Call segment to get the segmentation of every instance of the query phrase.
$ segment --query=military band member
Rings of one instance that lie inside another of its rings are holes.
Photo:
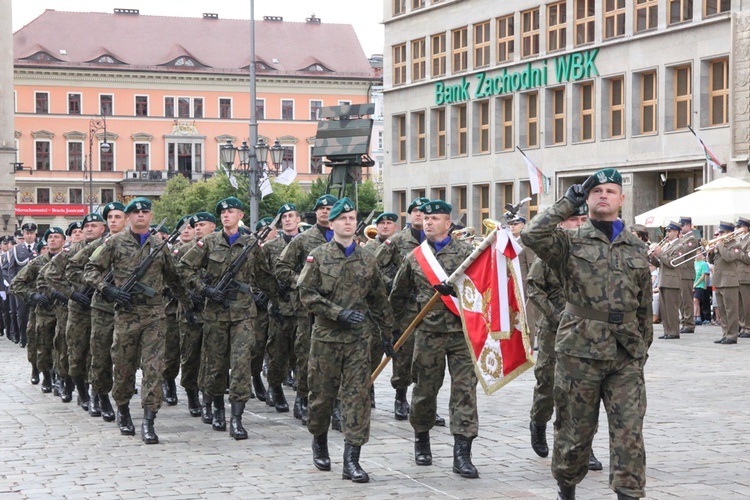
[[[677,267],[677,269],[680,273],[680,299],[679,303],[680,319],[680,328],[679,333],[695,333],[695,321],[693,313],[693,284],[695,280],[695,268],[691,260],[688,264],[684,264]],[[693,251],[699,248],[700,244],[700,233],[692,227],[692,218],[687,216],[682,216],[679,218],[680,232],[680,243],[684,254],[694,255]]]
[[[736,262],[738,278],[740,284],[739,289],[739,293],[740,303],[739,308],[740,338],[750,338],[750,233],[750,219],[739,217],[736,223],[736,228],[740,234],[737,238],[737,243],[740,248],[740,257]]]
[[[659,268],[659,280],[660,314],[665,333],[658,339],[679,339],[681,331],[680,326],[680,316],[682,299],[681,292],[682,271],[679,267],[691,269],[694,275],[694,266],[685,264],[679,265],[679,260],[685,251],[679,237],[680,225],[671,221],[666,227],[666,242],[662,245],[655,248],[651,257],[651,262]]]
[[[740,244],[736,241],[719,241],[709,248],[708,256],[709,263],[714,264],[714,271],[712,277],[712,286],[716,289],[717,303],[722,331],[722,338],[718,339],[713,343],[727,345],[737,344],[737,339],[739,335],[739,297],[740,283],[737,272],[737,263],[741,257],[742,250]],[[735,228],[732,222],[721,221],[719,227],[719,236],[724,236],[733,232]]]
[[[269,316],[268,311],[269,303],[268,298],[261,290],[253,290],[253,296],[258,314],[255,319],[255,325],[254,330],[255,336],[251,350],[252,354],[251,365],[252,385],[255,392],[254,396],[260,401],[266,401],[267,396],[267,392],[262,380],[262,374],[263,364],[266,354],[266,345],[268,341],[269,329]],[[256,233],[262,229],[269,226],[273,221],[273,217],[264,217],[257,222],[255,228]],[[276,238],[278,234],[277,228],[273,227],[267,236],[265,241],[270,241]],[[267,252],[261,252],[268,261],[269,270],[273,271]],[[265,242],[260,245],[261,249],[265,246]]]
[[[415,378],[409,419],[415,433],[415,462],[419,465],[432,465],[429,430],[435,425],[438,392],[442,386],[447,361],[451,378],[450,397],[450,430],[454,437],[454,454],[453,471],[466,478],[478,478],[478,473],[471,460],[471,446],[478,433],[478,418],[476,392],[477,380],[471,355],[467,346],[457,307],[449,295],[455,293],[453,288],[443,283],[431,283],[428,275],[444,280],[449,276],[468,258],[472,251],[471,245],[451,237],[449,233],[451,225],[450,215],[452,206],[441,200],[434,200],[420,205],[419,211],[424,213],[424,230],[426,241],[406,256],[395,278],[390,300],[396,317],[402,317],[415,294],[419,304],[426,304],[437,290],[445,297],[437,303],[416,328],[412,374]]]
[[[17,242],[10,251],[10,263],[8,271],[7,281],[11,283],[20,270],[39,254],[36,249],[37,226],[33,223],[27,222],[21,226],[21,238],[16,238]],[[21,299],[15,296],[11,293],[10,297],[11,335],[14,342],[22,347],[26,347],[27,341],[27,333],[28,311],[27,304]],[[34,308],[33,303],[30,307]]]
[[[359,464],[361,447],[368,441],[370,421],[369,386],[370,369],[369,354],[369,338],[371,334],[365,327],[365,317],[371,317],[377,328],[385,334],[384,339],[389,355],[393,354],[389,336],[393,330],[393,316],[388,303],[385,287],[376,266],[374,256],[360,247],[354,240],[357,219],[353,201],[343,197],[334,204],[328,217],[328,222],[334,233],[331,241],[312,250],[300,275],[297,286],[302,303],[314,316],[309,362],[309,406],[308,429],[313,436],[313,463],[319,470],[330,470],[330,459],[327,447],[327,432],[335,399],[339,393],[341,397],[345,439],[343,477],[358,483],[369,482],[369,477]]]

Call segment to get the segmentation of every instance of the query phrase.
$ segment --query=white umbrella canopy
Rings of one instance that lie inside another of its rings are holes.
[[[641,214],[635,217],[636,223],[651,227],[665,226],[671,221],[677,222],[680,216],[690,216],[694,226],[707,225],[718,225],[719,221],[736,222],[739,216],[750,217],[750,183],[736,178],[724,177],[698,187],[695,192],[671,202]]]

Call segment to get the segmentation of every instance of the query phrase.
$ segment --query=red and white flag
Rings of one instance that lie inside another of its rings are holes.
[[[518,256],[522,249],[506,229],[492,232],[488,237],[493,241],[454,282],[466,339],[473,358],[476,373],[484,390],[488,395],[493,393],[534,365],[524,310],[524,300]]]
[[[548,193],[551,183],[550,179],[544,175],[540,169],[521,151],[528,170],[530,186],[532,194],[537,194],[541,192]]]
[[[698,141],[703,150],[705,158],[708,163],[714,170],[723,171],[725,166],[721,162],[708,148],[702,140],[692,128],[693,127],[688,127]]]

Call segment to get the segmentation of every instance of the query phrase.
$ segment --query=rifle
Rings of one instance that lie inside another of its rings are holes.
[[[225,294],[225,298],[223,302],[224,309],[229,307],[230,293],[235,298],[238,291],[247,294],[252,292],[251,288],[247,285],[238,281],[235,279],[246,262],[249,255],[252,250],[266,239],[270,232],[276,227],[281,215],[277,214],[271,224],[262,228],[257,232],[256,237],[252,242],[244,246],[241,252],[231,263],[227,269],[216,282],[214,287]],[[207,276],[207,282],[210,282],[211,278]]]
[[[376,209],[373,209],[366,218],[360,221],[356,227],[355,232],[355,236],[361,240],[365,229],[372,219],[373,219]]]

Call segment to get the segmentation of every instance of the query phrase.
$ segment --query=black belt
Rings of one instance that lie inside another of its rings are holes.
[[[636,319],[636,312],[634,311],[627,312],[617,311],[604,312],[576,305],[568,302],[566,304],[565,311],[569,313],[583,318],[615,324],[620,324],[632,321]]]

